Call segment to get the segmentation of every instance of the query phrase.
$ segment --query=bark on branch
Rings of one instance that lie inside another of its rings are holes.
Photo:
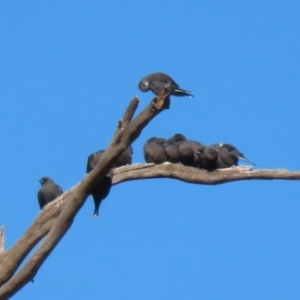
[[[169,87],[167,86],[161,94],[154,98],[151,102],[136,118],[132,120],[134,113],[137,108],[139,100],[135,98],[131,101],[122,118],[119,122],[118,127],[112,140],[103,157],[95,169],[85,176],[81,182],[73,187],[44,207],[30,227],[10,249],[4,251],[5,234],[3,226],[0,230],[0,299],[8,299],[12,296],[27,283],[32,280],[43,263],[54,248],[70,227],[77,213],[94,187],[98,184],[107,173],[123,150],[127,148],[140,134],[143,128],[159,113],[169,107]],[[113,185],[131,180],[155,178],[171,178],[190,183],[212,185],[240,180],[265,179],[269,180],[276,179],[300,180],[300,171],[292,172],[284,169],[270,170],[252,170],[248,167],[237,167],[210,172],[177,164],[166,163],[161,165],[147,164],[136,164],[119,168],[114,170]],[[18,272],[16,271],[22,262],[37,243],[42,240],[41,244]]]
[[[113,182],[114,185],[128,181],[141,179],[160,178],[170,178],[180,180],[189,183],[211,185],[213,185],[242,180],[272,180],[276,179],[295,180],[300,180],[300,171],[289,171],[286,169],[278,169],[268,170],[264,169],[252,170],[253,167],[241,166],[225,169],[221,169],[210,172],[208,171],[185,166],[181,164],[172,164],[168,163],[157,165],[150,163],[148,164],[137,164],[121,167],[114,171]]]
[[[5,228],[3,225],[0,229],[0,256],[5,250]]]
[[[19,240],[8,250],[0,255],[0,299],[8,299],[12,296],[27,283],[33,279],[42,264],[54,248],[70,227],[77,213],[94,187],[100,182],[112,167],[120,154],[138,137],[143,129],[155,116],[168,107],[169,103],[170,86],[168,84],[161,93],[153,99],[149,105],[135,118],[131,121],[138,104],[138,99],[134,98],[130,103],[123,117],[111,142],[97,166],[88,174],[87,174],[79,184],[67,191],[45,207],[34,222]],[[42,241],[40,245],[20,270],[15,274],[17,269],[28,254],[41,239]]]

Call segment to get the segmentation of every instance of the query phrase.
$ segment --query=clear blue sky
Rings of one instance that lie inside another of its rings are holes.
[[[7,227],[7,247],[11,246],[32,222],[39,212],[36,194],[40,186],[38,180],[45,175],[50,176],[66,190],[81,180],[85,173],[87,156],[94,151],[106,147],[129,100],[137,94],[141,99],[139,111],[150,101],[152,94],[142,94],[137,87],[138,81],[149,72],[160,71],[168,73],[183,87],[193,92],[195,99],[173,97],[170,109],[153,120],[134,144],[134,163],[143,162],[142,146],[145,140],[153,136],[169,137],[178,131],[205,144],[224,141],[233,143],[261,168],[284,168],[300,170],[299,150],[300,80],[300,1],[119,1],[2,1],[0,5],[0,95],[1,173],[1,200],[0,223]],[[192,185],[169,179],[126,182],[114,187],[106,200],[101,204],[99,220],[92,219],[93,201],[90,197],[76,218],[72,227],[41,268],[33,283],[26,285],[13,299],[57,299],[238,299],[300,299],[300,184],[295,181],[244,181],[215,186]]]

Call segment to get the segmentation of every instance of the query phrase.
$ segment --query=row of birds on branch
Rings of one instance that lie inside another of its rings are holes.
[[[196,141],[187,140],[185,136],[181,134],[175,134],[174,136],[167,140],[163,138],[152,137],[144,144],[144,155],[146,162],[152,162],[156,164],[160,164],[166,162],[181,163],[185,165],[210,170],[221,168],[226,168],[238,165],[238,160],[241,159],[255,165],[251,162],[237,149],[233,145],[226,143],[217,143],[207,146],[204,145]],[[141,79],[138,86],[141,91],[146,92],[150,90],[156,95],[158,95],[168,83],[170,86],[170,95],[194,97],[191,92],[180,88],[173,78],[166,74],[161,72],[148,74],[148,75]]]
[[[194,97],[189,91],[180,88],[178,84],[167,74],[159,72],[149,74],[140,80],[138,87],[143,92],[147,92],[151,90],[155,95],[159,94],[168,83],[170,86],[170,95],[181,96],[185,96]],[[60,186],[55,183],[51,178],[45,176],[40,179],[41,187],[38,193],[38,198],[40,209],[64,193]],[[99,206],[102,200],[106,198],[110,191],[112,183],[112,169],[109,172],[93,191],[92,194],[95,204],[94,217],[98,217]],[[114,167],[119,167],[124,165],[131,164],[133,151],[131,145],[120,155]],[[101,159],[105,151],[106,150],[100,150],[88,156],[87,173],[94,169],[97,164]]]
[[[148,139],[144,145],[144,155],[146,162],[150,163],[161,164],[165,162],[178,163],[188,166],[205,169],[211,171],[216,169],[227,168],[238,165],[239,158],[251,164],[256,165],[245,157],[243,153],[239,151],[236,147],[231,144],[225,143],[217,143],[206,146],[197,141],[187,139],[183,134],[178,133],[168,139],[153,137]]]
[[[250,161],[237,149],[233,145],[226,143],[218,143],[206,146],[196,141],[191,140],[187,140],[183,134],[178,133],[168,139],[153,137],[147,140],[143,147],[145,160],[148,163],[162,164],[166,162],[175,163],[181,163],[184,165],[205,169],[211,171],[220,168],[227,168],[238,165],[239,158],[255,165]],[[38,199],[41,210],[47,204],[63,194],[61,187],[54,182],[50,177],[41,177],[41,187],[38,193]],[[93,215],[96,219],[98,217],[99,209],[101,202],[106,198],[110,191],[112,184],[113,169],[111,169],[108,173],[94,189],[91,193],[94,201],[95,207]],[[132,146],[124,150],[115,163],[113,168],[116,168],[131,164],[133,151]],[[88,157],[86,172],[88,173],[94,169],[100,161],[105,151],[106,150],[99,150]]]
[[[165,162],[178,163],[182,163],[183,165],[206,169],[211,171],[220,168],[226,168],[238,165],[238,160],[241,159],[251,163],[244,155],[231,144],[223,144],[219,143],[206,146],[196,141],[186,139],[184,135],[178,133],[169,139],[153,137],[146,141],[144,145],[144,155],[146,162],[150,163],[161,164]],[[151,90],[156,96],[163,90],[166,85],[170,85],[170,95],[194,97],[191,92],[180,88],[178,84],[167,74],[159,72],[149,74],[140,80],[138,87],[143,93]],[[38,193],[38,199],[41,210],[47,204],[63,194],[61,187],[54,182],[50,177],[42,177],[40,181],[41,187]],[[97,218],[102,200],[106,198],[111,189],[113,173],[111,169],[107,174],[91,193],[94,201],[95,207],[93,216]],[[133,151],[131,145],[124,150],[116,162],[114,168],[126,165],[131,164]],[[96,167],[106,150],[99,150],[88,157],[86,172],[88,173]]]

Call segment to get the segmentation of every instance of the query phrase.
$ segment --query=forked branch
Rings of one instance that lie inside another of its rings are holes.
[[[130,103],[122,119],[119,123],[117,130],[111,142],[97,166],[89,173],[85,176],[81,182],[60,196],[54,201],[44,207],[42,211],[34,222],[19,240],[7,251],[0,256],[0,299],[8,299],[13,295],[27,283],[31,281],[42,264],[54,248],[70,227],[77,213],[84,203],[88,196],[94,188],[104,177],[112,167],[120,154],[138,137],[143,129],[155,116],[168,107],[169,101],[170,87],[168,84],[159,95],[155,97],[147,107],[135,118],[131,121],[138,104],[138,99],[134,98]],[[21,269],[15,274],[17,269],[28,254],[41,239],[42,241],[40,245]]]
[[[99,183],[113,165],[120,154],[125,149],[138,137],[145,126],[159,113],[169,107],[169,89],[167,85],[163,92],[152,100],[151,102],[136,118],[132,119],[138,105],[139,101],[136,97],[131,101],[118,125],[114,137],[98,165],[77,184],[55,200],[44,207],[30,227],[10,249],[4,251],[5,234],[3,226],[0,230],[0,299],[8,299],[12,296],[27,283],[32,280],[45,260],[70,227],[77,213],[94,187]],[[167,163],[158,165],[152,164],[137,164],[121,167],[114,170],[113,185],[132,180],[158,178],[171,178],[195,184],[215,185],[232,181],[257,179],[262,180],[282,179],[291,180],[300,180],[300,171],[291,172],[285,169],[267,170],[251,170],[251,168],[242,166],[210,172],[178,164]],[[41,244],[18,272],[16,270],[36,244],[42,240]]]

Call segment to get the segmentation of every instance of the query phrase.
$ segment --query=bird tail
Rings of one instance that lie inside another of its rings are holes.
[[[96,207],[93,214],[93,218],[97,219],[98,218],[99,210],[99,206],[97,209]]]
[[[182,89],[178,88],[174,90],[174,93],[179,96],[183,96],[194,97],[192,93],[189,91]]]
[[[245,157],[243,156],[239,156],[238,158],[251,164],[254,166],[258,166],[257,165],[249,160]]]

